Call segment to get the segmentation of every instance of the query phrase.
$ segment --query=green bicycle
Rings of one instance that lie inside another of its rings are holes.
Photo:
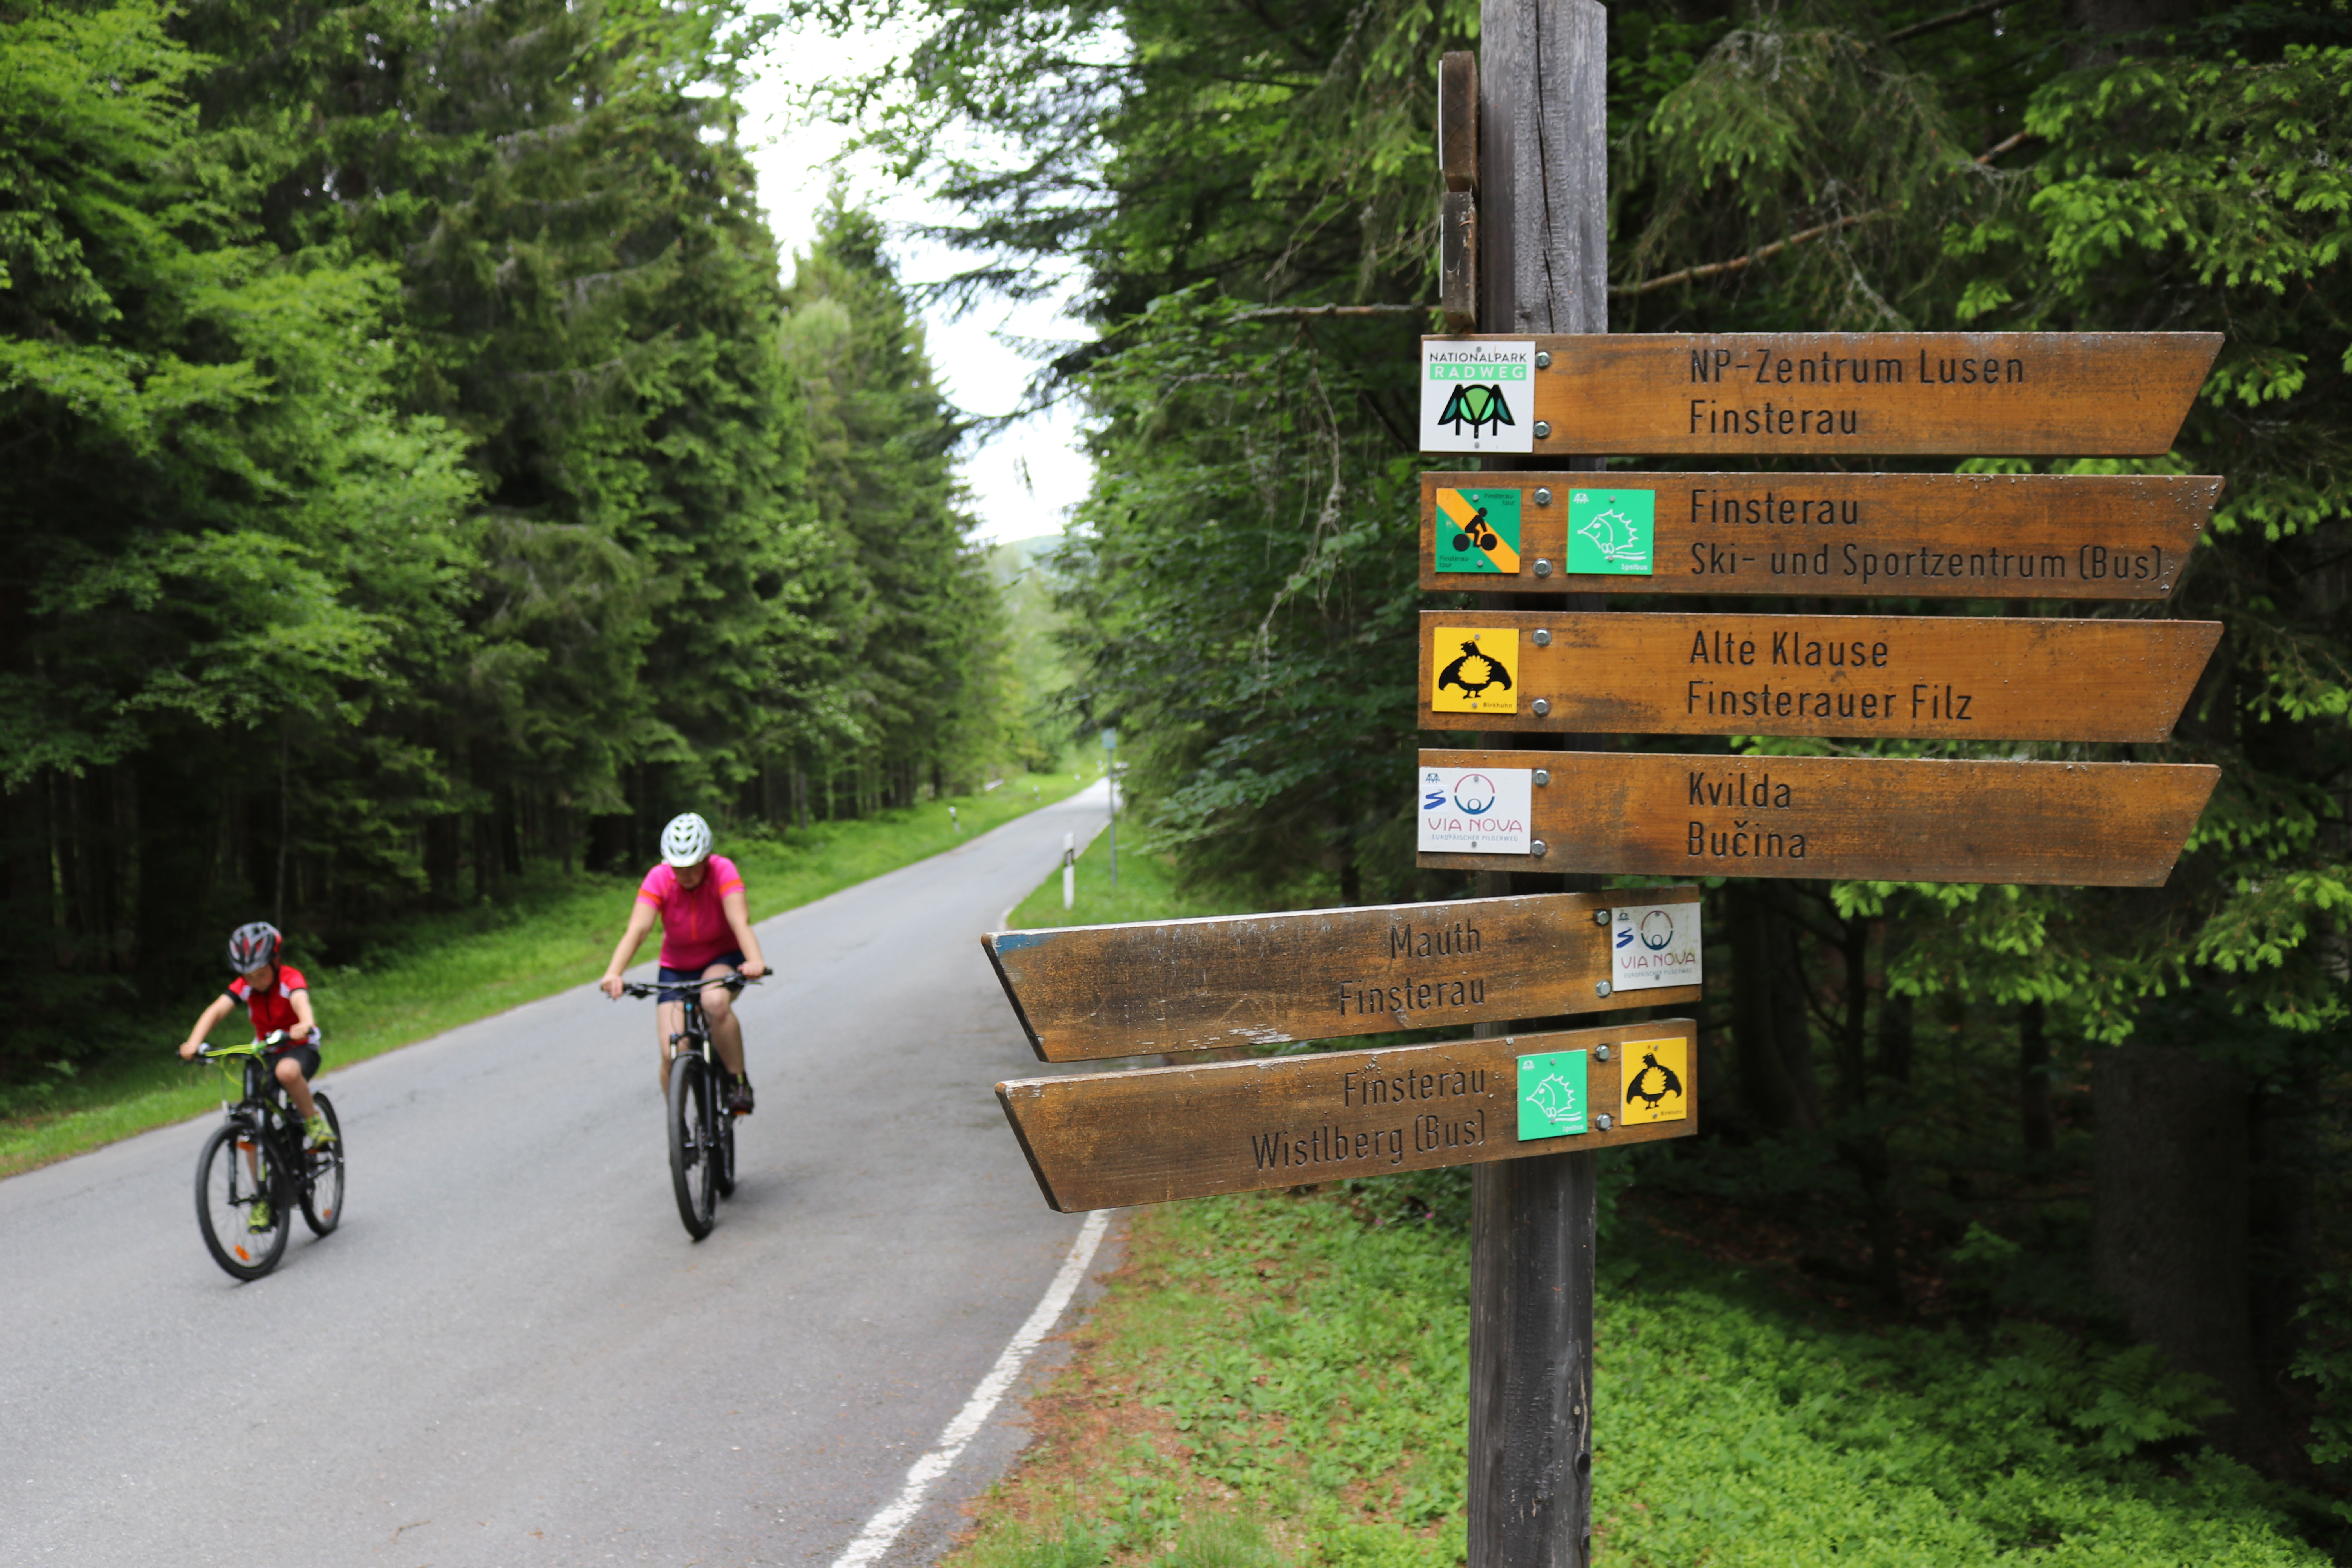
[[[265,1060],[266,1053],[282,1040],[282,1033],[244,1045],[205,1047],[198,1055],[231,1078],[241,1070],[241,1099],[224,1102],[226,1119],[206,1142],[196,1170],[195,1202],[200,1228],[212,1257],[232,1277],[247,1282],[268,1274],[281,1259],[290,1234],[290,1213],[298,1205],[313,1236],[323,1237],[333,1231],[342,1215],[345,1165],[340,1120],[327,1094],[313,1089],[312,1098],[335,1136],[324,1146],[309,1146],[304,1126]]]

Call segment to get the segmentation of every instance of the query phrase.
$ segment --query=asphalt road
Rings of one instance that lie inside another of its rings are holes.
[[[210,1115],[0,1184],[0,1564],[832,1564],[953,1419],[1060,1270],[1082,1221],[1046,1210],[989,1089],[1001,1077],[1038,1071],[975,940],[1057,864],[1063,833],[1100,826],[1100,784],[955,849],[763,923],[761,941],[782,973],[743,1001],[759,1111],[740,1127],[739,1188],[706,1242],[688,1240],[670,1193],[649,1005],[577,989],[343,1070],[332,1067],[332,998],[319,997],[331,1047],[326,1075],[351,1151],[346,1220],[322,1242],[299,1226],[276,1274],[239,1286],[212,1264],[194,1225],[190,1185]],[[881,1562],[892,1568],[929,1562],[1019,1447],[1017,1396],[1003,1404]]]

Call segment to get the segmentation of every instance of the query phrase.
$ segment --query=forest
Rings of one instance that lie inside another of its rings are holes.
[[[1870,1321],[1949,1328],[1985,1354],[2023,1329],[2165,1352],[2071,1417],[2161,1463],[2216,1444],[2289,1489],[2313,1537],[2345,1547],[2352,1436],[2352,888],[2347,868],[2352,715],[2352,7],[2135,0],[1863,5],[1833,0],[1690,0],[1608,6],[1611,330],[2214,330],[2227,341],[2173,452],[2160,460],[2059,463],[2058,471],[2214,473],[2227,489],[2172,615],[2221,620],[2225,637],[2168,744],[1985,746],[1744,739],[1735,751],[2212,762],[2223,780],[2167,886],[2154,890],[1726,879],[1709,887],[1702,1138],[1633,1164],[1625,1210],[1727,1262],[1766,1268]],[[1033,395],[1084,400],[1098,478],[1060,555],[1079,711],[1118,729],[1148,844],[1192,883],[1262,909],[1460,895],[1465,878],[1415,869],[1406,773],[1416,745],[1414,614],[1432,601],[1416,588],[1415,339],[1437,328],[1435,89],[1441,53],[1478,47],[1478,7],[1463,0],[1307,0],[1296,5],[936,0],[931,41],[886,77],[840,87],[830,107],[968,215],[938,232],[967,248],[969,289],[1034,288],[1046,265],[1082,264],[1092,337],[1042,365]],[[1831,611],[1835,603],[1657,597],[1631,607]],[[2000,615],[2001,605],[1902,600],[1881,608]],[[1562,887],[1561,878],[1511,874],[1513,891]],[[2010,614],[2084,613],[2031,600]]]
[[[89,1012],[136,1014],[218,978],[220,933],[259,916],[294,931],[310,958],[348,959],[409,914],[498,900],[526,870],[642,864],[667,816],[691,806],[739,826],[856,817],[978,778],[1040,744],[1011,693],[1000,595],[960,502],[952,458],[964,426],[935,386],[918,318],[869,215],[837,203],[788,268],[770,236],[739,128],[743,73],[774,25],[725,5],[531,1],[126,4],[0,4],[0,950],[26,1000],[0,1050],[0,1075],[108,1047]]]
[[[262,913],[339,958],[415,912],[482,903],[538,871],[640,862],[661,819],[691,805],[740,826],[870,815],[1117,725],[1139,847],[1225,900],[1264,909],[1461,896],[1466,878],[1415,869],[1410,795],[1417,589],[1416,339],[1435,327],[1437,60],[1479,43],[1470,0],[798,0],[786,18],[667,0],[0,0],[0,938],[20,999],[0,1074],[103,1047],[90,1014],[139,1010],[217,973],[216,933]],[[1739,739],[1726,750],[2211,762],[2223,780],[2167,886],[2150,890],[1730,879],[1708,887],[1702,1137],[1624,1163],[1619,1215],[1889,1331],[1946,1333],[1972,1370],[2037,1334],[2104,1349],[2101,1373],[2044,1387],[2059,1441],[2189,1475],[2208,1444],[2239,1459],[2309,1540],[2352,1552],[2352,6],[2344,0],[1634,1],[1609,5],[1612,330],[2209,330],[2226,342],[2169,456],[2059,468],[2221,475],[2224,499],[2168,615],[2223,622],[2224,638],[2168,744],[1967,747]],[[1076,267],[1088,332],[1041,357],[1034,400],[1078,399],[1097,477],[1052,563],[1058,601],[1017,627],[955,489],[965,426],[925,361],[921,308],[1050,292]],[[836,203],[807,256],[777,253],[742,143],[740,90],[779,28],[920,25],[925,41],[874,78],[836,79],[816,100],[902,179],[962,215],[924,236],[963,247],[970,268],[934,299],[914,297],[870,214]],[[1050,619],[1074,677],[1045,724],[1015,692]],[[1654,596],[1629,608],[1831,609],[1833,605]],[[1459,1207],[1436,1187],[1411,1200],[1433,1223]],[[1885,610],[2002,612],[1892,595]]]

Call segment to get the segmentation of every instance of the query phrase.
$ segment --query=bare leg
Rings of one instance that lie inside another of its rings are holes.
[[[656,1007],[656,1022],[660,1092],[666,1105],[672,1054],[671,1038],[683,1029],[683,1005],[676,1002],[662,1002]]]
[[[289,1056],[280,1059],[276,1066],[275,1071],[278,1081],[284,1086],[300,1115],[307,1121],[318,1114],[316,1104],[299,1063]]]
[[[740,1077],[745,1072],[740,1020],[732,1013],[731,995],[723,986],[709,986],[703,991],[702,1001],[714,1048],[728,1071]],[[731,965],[713,964],[706,972],[705,978],[732,973]]]

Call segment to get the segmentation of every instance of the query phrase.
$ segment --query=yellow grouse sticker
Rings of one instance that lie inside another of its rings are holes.
[[[1517,630],[1514,628],[1438,626],[1434,627],[1432,662],[1436,669],[1431,704],[1435,712],[1517,713]]]
[[[1684,1120],[1689,1111],[1687,1041],[1682,1038],[1627,1042],[1622,1048],[1623,1057],[1622,1121],[1628,1125]]]

